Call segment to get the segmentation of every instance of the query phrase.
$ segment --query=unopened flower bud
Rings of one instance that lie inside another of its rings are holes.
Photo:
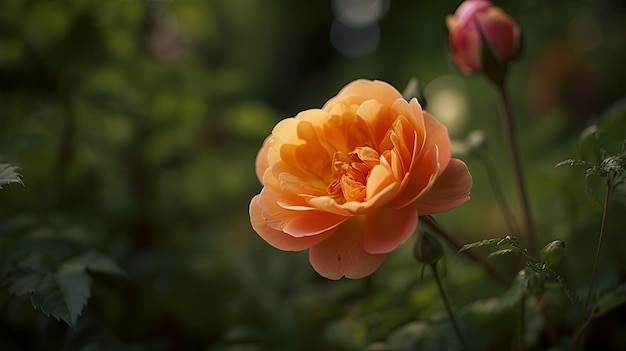
[[[450,38],[449,42],[451,55],[455,65],[461,72],[467,75],[481,72],[485,73],[494,69],[493,65],[505,65],[509,61],[517,57],[520,50],[520,28],[514,19],[508,15],[504,11],[487,0],[465,0],[457,9],[454,15],[450,15],[446,18],[447,26],[450,32]]]
[[[555,240],[546,245],[540,252],[540,256],[541,260],[547,264],[552,265],[557,263],[563,258],[565,245],[563,241],[559,240]]]
[[[432,265],[436,264],[443,255],[443,248],[439,241],[434,236],[423,230],[419,230],[418,233],[417,239],[415,243],[413,252],[416,259],[420,262],[425,264]]]

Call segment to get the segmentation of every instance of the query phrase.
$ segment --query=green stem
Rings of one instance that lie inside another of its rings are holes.
[[[461,344],[461,346],[465,344],[462,332],[453,311],[442,284],[440,277],[439,277],[436,264],[431,264],[430,266],[433,272],[434,277],[438,287],[439,291],[441,297],[450,320],[452,324],[457,338]]]
[[[582,334],[590,322],[593,316],[589,316],[583,320],[581,324],[575,332],[572,337],[571,345],[570,349],[573,350],[577,350],[576,346]]]
[[[607,213],[608,211],[609,199],[611,195],[611,186],[610,179],[611,178],[607,177],[605,185],[606,185],[605,200],[604,198],[603,211],[601,225],[593,266],[591,279],[585,302],[585,310],[588,310],[596,277],[598,264],[603,238]]]
[[[479,265],[493,278],[504,287],[509,288],[512,284],[512,280],[503,273],[484,257],[471,250],[467,250],[462,252]],[[432,216],[426,216],[420,218],[421,223],[425,224],[431,231],[431,232],[436,234],[444,240],[457,251],[461,249],[464,246],[438,224]]]
[[[478,152],[476,154],[481,162],[482,162],[487,174],[492,191],[492,192],[497,203],[502,212],[503,216],[512,235],[517,235],[518,231],[518,227],[512,211],[505,198],[501,183],[499,182],[493,162],[484,152]]]
[[[609,200],[612,194],[612,188],[610,179],[608,176],[605,183],[606,188],[605,193],[605,197],[603,205],[603,211],[600,230],[594,261],[590,283],[586,297],[584,307],[584,312],[589,311],[589,304],[590,304],[596,277],[598,264],[603,238],[605,226],[609,203]],[[572,338],[572,349],[574,349],[585,328],[588,326],[593,317],[593,312],[591,312],[582,322],[579,328],[575,332]]]
[[[519,152],[516,132],[510,104],[504,82],[504,78],[500,81],[493,81],[497,93],[500,110],[500,116],[502,128],[508,144],[509,155],[511,159],[515,181],[522,207],[523,220],[525,227],[525,241],[531,254],[536,257],[538,253],[533,222],[529,204]]]

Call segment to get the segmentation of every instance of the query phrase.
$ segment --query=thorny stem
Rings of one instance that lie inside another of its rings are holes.
[[[500,116],[502,128],[508,144],[509,155],[512,162],[514,177],[522,207],[523,220],[525,227],[524,235],[526,244],[531,254],[536,257],[538,252],[536,243],[535,232],[531,213],[522,168],[519,152],[515,127],[510,104],[504,82],[504,78],[500,81],[493,81],[497,93],[500,110]]]
[[[438,273],[436,263],[430,265],[433,272],[434,277],[437,284],[440,295],[443,302],[449,318],[452,324],[457,338],[462,345],[464,345],[464,338],[457,320],[455,316],[450,303],[448,299],[444,289],[440,278]]]
[[[499,283],[508,289],[512,284],[511,279],[504,274],[485,258],[470,249],[462,252],[478,264]],[[421,217],[421,222],[428,226],[431,231],[446,241],[457,251],[461,249],[464,246],[452,236],[435,221],[435,219],[429,216]]]
[[[511,209],[507,202],[502,190],[502,186],[498,179],[493,162],[489,157],[489,156],[482,152],[475,153],[481,162],[482,162],[487,173],[493,194],[496,201],[503,214],[503,216],[512,235],[517,235],[518,231],[518,227]]]

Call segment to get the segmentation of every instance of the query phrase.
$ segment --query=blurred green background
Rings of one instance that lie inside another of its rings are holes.
[[[74,329],[32,308],[28,295],[17,297],[0,288],[0,350],[360,350],[374,342],[386,340],[398,327],[415,320],[437,319],[442,310],[433,281],[428,275],[420,279],[420,266],[411,257],[412,240],[391,254],[378,272],[368,279],[332,282],[318,276],[309,265],[306,252],[288,253],[273,249],[255,234],[248,221],[248,202],[261,188],[254,171],[255,154],[275,123],[308,108],[319,107],[347,83],[358,78],[382,79],[402,90],[413,76],[424,89],[430,111],[448,125],[452,138],[460,140],[477,127],[487,132],[490,152],[514,209],[518,209],[492,91],[481,77],[460,77],[448,60],[445,16],[454,12],[460,1],[354,0],[312,1],[272,0],[3,0],[0,4],[0,162],[19,165],[26,186],[7,185],[0,192],[0,232],[4,254],[19,246],[46,253],[52,263],[94,250],[112,257],[128,274],[124,277],[94,274],[92,294]],[[523,32],[523,54],[510,68],[509,82],[540,246],[556,238],[567,241],[567,262],[560,268],[577,292],[586,290],[601,214],[591,208],[585,196],[584,169],[554,169],[555,163],[574,156],[579,133],[626,94],[626,4],[619,0],[520,0],[496,2],[518,20]],[[477,329],[475,345],[494,350],[509,346],[514,320],[508,313],[490,311],[486,302],[504,291],[472,263],[450,251],[446,260],[445,279],[453,303],[459,308],[482,304],[471,324]],[[508,234],[479,161],[465,157],[475,182],[471,201],[437,219],[463,242]],[[612,203],[598,286],[608,290],[626,279],[623,191]],[[561,338],[575,327],[572,307],[558,294],[552,312]],[[605,323],[625,329],[624,309]],[[527,336],[536,345],[542,345],[541,322]],[[619,153],[620,134],[605,145],[609,154]],[[494,262],[516,275],[510,258],[496,258]],[[594,330],[611,330],[598,321]],[[606,345],[625,345],[623,337]]]

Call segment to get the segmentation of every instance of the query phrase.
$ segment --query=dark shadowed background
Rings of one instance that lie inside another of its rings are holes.
[[[402,91],[412,77],[418,79],[426,97],[428,109],[448,126],[452,139],[461,140],[478,127],[488,134],[488,148],[514,209],[518,208],[492,90],[482,77],[460,77],[448,60],[445,16],[454,12],[460,1],[354,0],[312,1],[272,0],[5,0],[0,3],[0,162],[19,165],[25,186],[9,184],[0,192],[0,259],[6,266],[11,252],[36,252],[49,268],[85,252],[97,252],[115,260],[127,276],[92,273],[91,297],[73,328],[32,308],[30,294],[13,296],[6,287],[0,288],[0,350],[361,350],[374,342],[386,340],[398,327],[415,320],[437,320],[443,311],[431,276],[420,277],[421,266],[411,257],[412,239],[390,255],[379,271],[367,279],[332,282],[318,276],[307,261],[307,253],[284,253],[269,246],[250,228],[248,202],[262,188],[255,176],[254,159],[263,140],[279,120],[321,105],[349,82],[357,78],[384,79]],[[575,156],[578,135],[624,96],[626,77],[626,5],[620,0],[518,0],[495,2],[518,20],[523,32],[523,53],[510,67],[509,83],[540,245],[559,238],[567,242],[567,260],[559,269],[581,295],[588,282],[601,216],[587,200],[583,169],[554,168],[555,163]],[[444,282],[457,309],[483,303],[469,327],[482,349],[500,350],[512,341],[513,314],[484,307],[504,290],[470,262],[448,249]],[[480,161],[463,155],[475,180],[471,201],[436,218],[463,242],[507,235],[506,225],[497,207]],[[626,279],[623,216],[626,202],[623,191],[616,194],[610,210],[598,284],[599,291],[612,289]],[[625,337],[610,331],[626,328],[623,308],[592,324],[589,344],[614,350],[626,344]],[[572,333],[576,314],[567,299],[557,293],[552,314],[559,338]],[[529,320],[528,339],[542,346],[541,321]],[[617,135],[605,144],[608,154],[617,154],[626,134]],[[514,277],[514,259],[499,257],[492,260]]]

